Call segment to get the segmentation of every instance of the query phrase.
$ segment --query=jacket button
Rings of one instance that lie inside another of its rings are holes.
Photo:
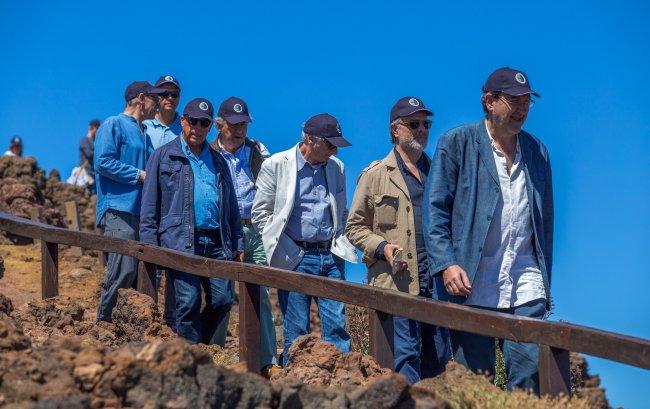
[[[407,212],[411,211],[410,210],[410,206],[407,206],[406,209]]]
[[[487,219],[489,222],[492,218],[492,216],[490,215],[489,216],[488,214]]]
[[[412,253],[408,253],[407,255],[408,259],[412,259],[413,257],[412,258]]]
[[[411,229],[407,230],[406,234],[407,232],[407,236],[411,236],[411,230],[409,230]]]

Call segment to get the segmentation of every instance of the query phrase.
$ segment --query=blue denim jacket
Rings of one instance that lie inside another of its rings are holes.
[[[121,114],[107,118],[97,131],[94,146],[94,167],[96,172],[97,202],[96,223],[99,224],[106,210],[111,209],[125,212],[138,216],[140,211],[142,185],[139,179],[140,172],[145,169],[147,159],[152,151],[147,145],[144,135],[140,126],[132,116]]]
[[[194,234],[195,228],[193,190],[194,182],[193,173],[189,160],[181,148],[180,136],[157,149],[147,164],[147,175],[143,189],[143,196],[140,217],[140,238],[142,242],[194,254]],[[235,251],[243,251],[244,247],[243,231],[236,198],[227,163],[219,153],[210,148],[210,152],[215,166],[220,206],[219,217],[220,230],[226,258],[231,260]]]
[[[440,137],[432,163],[425,193],[427,209],[423,212],[423,219],[430,271],[434,278],[432,294],[435,299],[463,302],[465,297],[452,297],[445,291],[441,271],[456,263],[465,270],[471,282],[474,280],[489,227],[500,193],[500,187],[490,141],[483,119],[475,123],[455,128]],[[518,134],[524,168],[534,235],[534,247],[544,282],[547,299],[550,299],[550,290],[553,244],[553,219],[554,215],[551,165],[546,147],[536,138],[523,130]]]

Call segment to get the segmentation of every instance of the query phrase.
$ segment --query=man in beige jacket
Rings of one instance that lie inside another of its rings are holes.
[[[350,211],[346,228],[346,234],[351,243],[363,252],[363,261],[368,265],[368,281],[370,285],[426,297],[430,297],[430,280],[426,248],[423,235],[422,214],[423,194],[431,160],[423,152],[427,144],[432,121],[428,117],[433,115],[418,98],[405,97],[398,100],[390,112],[390,139],[395,146],[383,160],[373,162],[360,176]],[[396,316],[394,320],[394,369],[406,377],[411,384],[423,378],[435,375],[442,367],[437,355],[435,341],[436,327]]]

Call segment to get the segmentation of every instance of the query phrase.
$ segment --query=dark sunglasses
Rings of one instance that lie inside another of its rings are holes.
[[[206,128],[209,127],[212,122],[210,119],[205,118],[199,119],[190,117],[189,115],[184,115],[185,120],[192,126],[197,126],[198,123],[202,128]]]
[[[414,120],[406,123],[409,127],[410,129],[414,130],[418,129],[422,124],[426,130],[427,128],[427,130],[431,128],[432,122],[431,120],[427,120],[421,121]]]
[[[326,147],[330,150],[332,150],[336,148],[336,146],[331,143],[327,138],[321,137],[315,137],[325,143]]]
[[[161,98],[165,98],[166,99],[168,98],[175,99],[179,97],[180,93],[176,91],[173,91],[169,92],[165,92],[161,94],[160,93]]]

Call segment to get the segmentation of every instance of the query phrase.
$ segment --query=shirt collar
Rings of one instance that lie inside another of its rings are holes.
[[[209,148],[209,144],[208,143],[204,141],[204,145],[203,149],[201,153],[198,157],[192,152],[189,146],[185,140],[182,134],[181,133],[180,138],[181,146],[184,153],[189,157],[191,156],[197,159],[204,156]]]
[[[175,113],[175,117],[173,121],[167,126],[163,124],[155,117],[151,120],[151,124],[155,126],[156,127],[171,128],[177,125],[180,125],[180,116],[176,111]]]
[[[417,162],[416,166],[424,175],[428,174],[427,164],[424,152],[423,152]],[[404,170],[410,172],[399,152],[393,147],[394,154],[399,166]]]
[[[493,151],[497,152],[500,155],[505,155],[501,151],[496,145],[487,125],[487,120],[485,120],[484,123],[485,128],[491,144]],[[516,152],[516,156],[520,154],[519,134],[517,134]]]
[[[221,152],[229,154],[235,156],[240,153],[242,153],[247,146],[245,141],[237,150],[236,150],[234,154],[224,149],[222,144],[220,134],[218,134],[217,137],[217,144]]]

